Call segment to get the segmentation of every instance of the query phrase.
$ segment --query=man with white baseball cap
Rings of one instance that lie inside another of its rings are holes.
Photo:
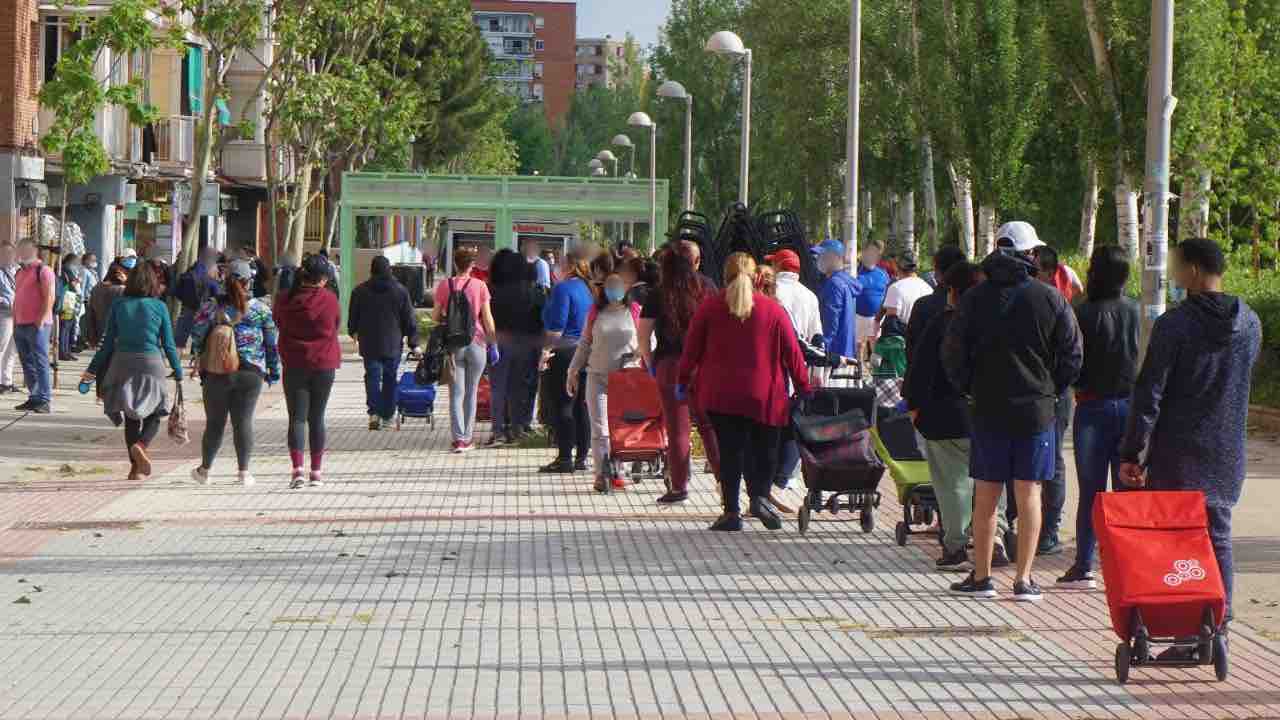
[[[981,263],[987,281],[964,294],[941,347],[943,364],[951,383],[972,399],[970,474],[975,479],[974,542],[974,571],[966,580],[951,587],[953,593],[986,600],[998,596],[991,577],[998,502],[1008,483],[1012,482],[1019,512],[1014,600],[1039,601],[1043,593],[1030,575],[1041,529],[1041,485],[1054,479],[1057,438],[1055,409],[1057,398],[1069,389],[1078,376],[1083,360],[1082,338],[1071,308],[1057,290],[1036,280],[1035,249],[1043,245],[1033,227],[1022,222],[1006,224],[997,232],[997,250]]]

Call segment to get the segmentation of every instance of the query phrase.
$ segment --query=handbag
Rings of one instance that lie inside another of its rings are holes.
[[[180,380],[176,384],[177,390],[175,402],[169,415],[167,431],[170,438],[176,445],[182,446],[187,444],[190,440],[183,396],[183,388]]]

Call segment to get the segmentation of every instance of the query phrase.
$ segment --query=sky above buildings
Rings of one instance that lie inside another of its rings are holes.
[[[582,37],[602,37],[609,34],[616,38],[623,38],[629,32],[635,35],[640,45],[645,48],[657,43],[660,25],[665,21],[670,7],[670,0],[577,0],[578,34]]]

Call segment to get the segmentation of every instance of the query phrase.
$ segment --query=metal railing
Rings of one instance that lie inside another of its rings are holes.
[[[156,151],[153,157],[154,161],[183,165],[192,164],[194,152],[194,118],[185,116],[172,116],[167,118],[163,118],[155,124]]]

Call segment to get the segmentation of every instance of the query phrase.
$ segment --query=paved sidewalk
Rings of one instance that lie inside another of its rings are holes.
[[[607,497],[590,492],[588,479],[538,476],[546,451],[503,449],[448,456],[447,409],[441,401],[434,430],[418,420],[400,432],[367,432],[358,369],[348,362],[331,402],[329,481],[322,488],[288,491],[282,402],[274,392],[258,414],[257,488],[236,487],[229,438],[209,488],[186,482],[189,460],[142,485],[116,480],[121,440],[88,403],[48,418],[19,445],[1,433],[0,510],[0,718],[774,718],[1280,718],[1280,644],[1240,625],[1232,637],[1232,679],[1214,684],[1211,670],[1136,671],[1129,687],[1116,686],[1111,668],[1114,645],[1101,592],[1053,592],[1039,606],[956,601],[943,593],[955,576],[931,572],[934,548],[918,535],[906,549],[895,546],[891,527],[901,512],[887,496],[874,533],[863,536],[854,517],[822,517],[805,537],[794,530],[723,535],[703,530],[717,513],[715,491],[703,476],[686,506],[658,510],[656,482]],[[66,473],[27,470],[25,464],[66,450],[52,438],[70,433],[83,436]],[[1068,561],[1039,563],[1045,585]],[[156,454],[193,457],[191,446],[174,452],[162,439]]]

